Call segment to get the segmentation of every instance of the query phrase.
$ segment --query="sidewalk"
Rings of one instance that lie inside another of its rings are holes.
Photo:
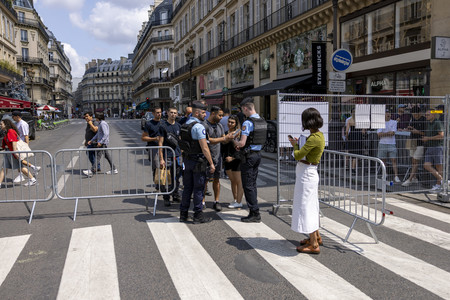
[[[434,204],[440,206],[450,208],[450,203],[448,203],[442,202],[437,199],[437,194],[433,193],[410,193],[396,194],[392,194],[386,193],[386,197],[401,199],[402,198],[409,198],[417,200]],[[277,153],[271,153],[263,151],[262,150],[261,155],[262,157],[268,159],[275,160],[276,162],[277,157]]]

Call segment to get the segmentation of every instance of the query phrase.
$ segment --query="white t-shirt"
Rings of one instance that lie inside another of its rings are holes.
[[[392,132],[390,131],[396,132],[397,130],[397,121],[395,120],[390,120],[385,122],[385,128],[383,129],[379,129],[378,128],[377,133],[383,133]],[[387,137],[381,137],[379,143],[382,144],[391,144],[395,145],[396,144],[395,135]]]
[[[25,136],[29,136],[29,127],[28,123],[23,120],[21,120],[15,124],[18,130],[19,134],[20,137],[22,141],[25,141]]]

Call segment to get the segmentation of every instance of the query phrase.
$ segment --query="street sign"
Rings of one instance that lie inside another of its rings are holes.
[[[346,73],[342,72],[331,72],[330,70],[329,75],[329,79],[332,80],[345,80],[346,78]]]
[[[332,60],[331,62],[333,69],[339,72],[342,72],[348,69],[351,65],[353,60],[352,55],[348,50],[344,49],[337,49],[332,55]]]
[[[334,80],[329,80],[329,91],[332,92],[345,92],[346,88],[346,86],[345,81],[341,80],[338,81]]]

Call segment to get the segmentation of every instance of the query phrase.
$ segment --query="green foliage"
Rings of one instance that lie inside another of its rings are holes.
[[[8,70],[15,73],[19,75],[21,75],[21,73],[17,68],[7,61],[3,60],[0,60],[0,68]]]

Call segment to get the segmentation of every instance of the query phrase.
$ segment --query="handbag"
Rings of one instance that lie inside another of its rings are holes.
[[[164,166],[163,168],[157,168],[155,174],[154,183],[160,185],[166,185],[166,181],[170,186],[171,182],[170,170],[168,169]]]
[[[31,151],[29,145],[19,138],[18,142],[16,143],[17,145],[17,151]],[[30,157],[34,156],[34,153],[30,152],[31,153],[19,153],[18,155],[20,160],[25,160]]]

